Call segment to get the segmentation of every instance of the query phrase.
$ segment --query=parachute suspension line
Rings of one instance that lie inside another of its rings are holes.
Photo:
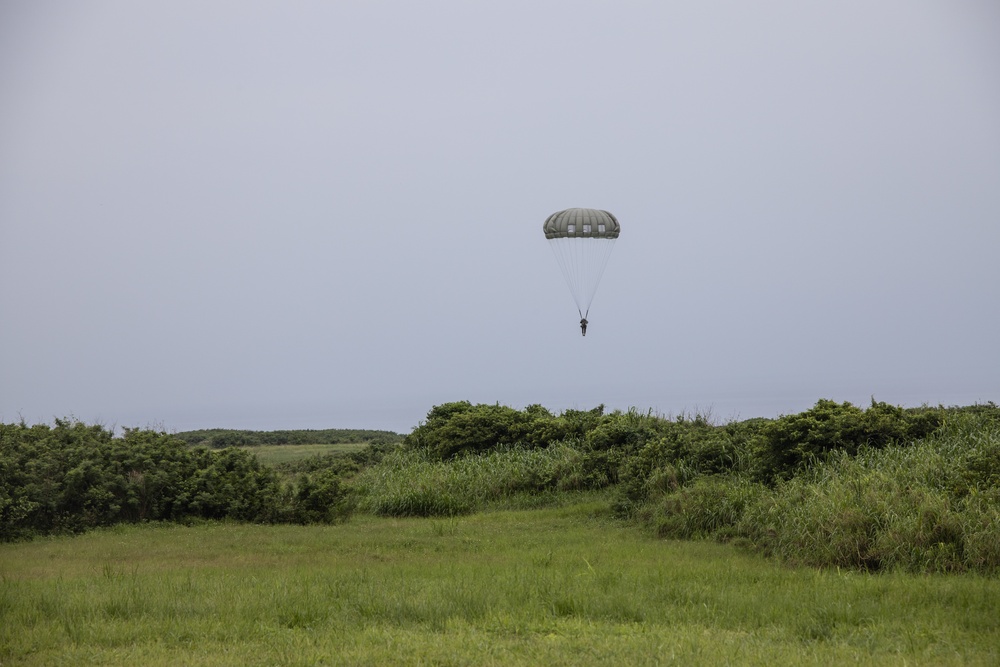
[[[554,254],[580,313],[582,317],[587,314],[610,256],[614,243],[614,239],[574,238],[559,238],[550,240],[549,244]]]
[[[599,248],[603,250],[595,260],[596,277],[593,278],[593,289],[586,309],[589,313],[589,306],[596,294],[597,288],[601,281],[612,251],[614,245],[615,239],[610,239],[598,244]]]
[[[557,263],[576,304],[578,307],[578,312],[582,310],[577,287],[578,281],[574,272],[575,265],[568,254],[566,245],[555,240],[548,243],[556,259]]]

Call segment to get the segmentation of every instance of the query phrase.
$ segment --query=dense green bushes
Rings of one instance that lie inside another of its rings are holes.
[[[870,407],[866,411],[850,404],[824,400],[818,401],[814,407],[800,414],[785,416],[770,423],[762,431],[762,446],[759,472],[763,478],[770,480],[780,477],[787,478],[803,466],[821,460],[832,451],[839,451],[854,455],[863,447],[881,448],[890,444],[911,442],[930,434],[940,426],[944,418],[945,411],[941,409],[906,410],[873,399]]]
[[[728,539],[792,563],[870,569],[900,568],[913,571],[1000,571],[1000,420],[1000,410],[993,404],[956,408],[905,409],[874,401],[867,409],[823,399],[808,411],[775,419],[754,419],[719,426],[700,416],[671,419],[635,412],[572,411],[556,416],[536,405],[520,412],[508,407],[453,403],[433,408],[426,422],[405,439],[409,459],[402,455],[388,467],[369,471],[361,488],[368,509],[383,514],[448,514],[472,511],[493,497],[531,486],[532,471],[512,462],[529,451],[573,453],[559,488],[613,488],[617,515],[648,523],[663,537]],[[490,465],[508,469],[502,484],[483,473]],[[372,482],[378,474],[386,477],[382,485]],[[541,459],[527,465],[543,466]]]
[[[61,531],[76,531],[122,522],[169,520],[188,520],[194,518],[268,522],[332,520],[350,509],[339,480],[321,473],[303,474],[293,483],[282,483],[276,472],[261,465],[253,454],[237,449],[217,451],[191,447],[169,435],[148,430],[126,429],[123,437],[115,437],[109,429],[66,420],[56,420],[55,425],[0,424],[0,540]]]
[[[437,459],[447,459],[463,454],[476,453],[516,444],[527,447],[540,447],[569,438],[582,438],[600,422],[603,406],[587,411],[569,410],[557,417],[540,405],[530,405],[521,412],[507,406],[482,404],[474,405],[466,400],[434,406],[428,413],[427,420],[412,431],[403,441],[407,448],[425,450]]]
[[[995,472],[1000,469],[1000,420],[988,412],[941,410],[937,416],[941,425],[931,434],[915,442],[902,440],[886,445],[876,440],[857,449],[832,449],[795,475],[768,485],[747,474],[697,477],[688,484],[677,483],[665,489],[637,512],[664,536],[686,538],[697,536],[736,541],[791,563],[876,570],[891,569],[926,572],[959,571],[1000,571],[1000,486]]]
[[[346,517],[355,508],[385,516],[452,516],[530,497],[550,500],[567,491],[606,489],[616,515],[648,526],[664,537],[725,539],[792,563],[874,570],[900,568],[912,571],[1000,571],[1000,408],[992,404],[955,408],[905,409],[873,401],[866,409],[822,399],[813,408],[795,415],[717,425],[702,416],[669,418],[635,411],[569,410],[557,416],[537,404],[524,409],[456,402],[433,407],[426,420],[398,445],[389,439],[356,452],[316,457],[268,468],[245,450],[192,448],[167,434],[129,429],[120,439],[101,427],[57,420],[55,426],[0,425],[0,531],[4,538],[61,530],[76,530],[123,521],[228,518],[247,521],[324,522]]]

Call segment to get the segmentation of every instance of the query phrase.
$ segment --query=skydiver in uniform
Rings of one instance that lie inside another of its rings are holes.
[[[581,331],[583,336],[586,336],[586,333],[588,322],[586,318],[581,318],[580,323]]]

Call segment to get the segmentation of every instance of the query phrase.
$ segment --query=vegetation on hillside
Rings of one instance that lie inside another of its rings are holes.
[[[249,447],[271,445],[340,444],[368,443],[373,444],[392,443],[402,441],[403,435],[383,430],[343,429],[254,431],[229,429],[202,429],[176,433],[175,437],[192,446],[202,446],[215,449],[230,447]]]
[[[569,411],[557,417],[537,405],[518,411],[502,406],[460,402],[434,407],[425,422],[405,438],[402,450],[361,474],[357,485],[363,507],[375,513],[395,515],[438,515],[470,512],[526,491],[612,488],[616,515],[646,525],[663,537],[725,540],[797,564],[880,570],[997,572],[1000,568],[1000,409],[992,403],[961,408],[902,408],[875,401],[866,409],[822,399],[810,410],[776,419],[754,419],[717,426],[701,415],[668,418],[640,412]]]
[[[181,437],[130,429],[119,439],[100,427],[58,420],[54,426],[0,425],[0,535],[7,539],[129,521],[211,519],[223,518],[270,523],[343,520],[355,509],[381,516],[455,516],[498,506],[533,506],[575,491],[603,489],[617,518],[640,524],[664,537],[729,541],[791,563],[873,570],[1000,572],[1000,409],[995,405],[906,409],[874,401],[866,408],[822,399],[807,411],[774,419],[753,419],[719,425],[702,415],[668,417],[635,411],[569,410],[557,415],[536,404],[523,409],[461,401],[434,406],[421,424],[405,437],[376,437],[361,451],[324,455],[268,468],[246,450],[193,448]]]

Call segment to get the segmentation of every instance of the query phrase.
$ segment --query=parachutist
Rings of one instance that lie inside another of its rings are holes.
[[[605,210],[584,208],[572,208],[554,213],[548,217],[543,225],[544,234],[553,252],[576,304],[582,336],[586,336],[588,322],[586,318],[611,251],[620,234],[620,224],[613,214]]]

